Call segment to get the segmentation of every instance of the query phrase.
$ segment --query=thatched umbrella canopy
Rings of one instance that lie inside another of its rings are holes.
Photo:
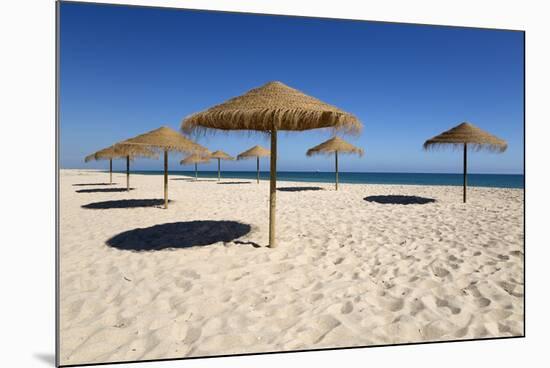
[[[120,143],[125,145],[146,147],[164,152],[164,208],[168,208],[168,152],[173,151],[191,153],[209,154],[209,151],[204,147],[194,142],[172,129],[164,126],[159,128],[127,140]]]
[[[306,154],[307,156],[311,156],[319,154],[335,154],[335,189],[338,190],[338,152],[344,153],[357,154],[361,157],[364,153],[364,150],[353,145],[347,142],[340,138],[336,136],[316,146],[309,149]]]
[[[467,175],[467,150],[469,146],[473,150],[478,151],[483,149],[496,152],[504,152],[507,148],[507,142],[467,122],[463,122],[457,126],[434,137],[427,140],[423,146],[425,150],[436,148],[449,145],[456,148],[463,148],[463,202],[466,203]]]
[[[158,155],[150,149],[146,147],[122,145],[120,144],[115,144],[115,145],[105,148],[85,157],[85,163],[94,160],[104,160],[108,159],[109,161],[110,184],[112,184],[112,160],[115,159],[125,158],[127,166],[127,190],[129,190],[129,161],[136,157],[158,158]]]
[[[346,132],[359,132],[362,126],[358,119],[353,115],[305,94],[280,82],[270,82],[260,87],[253,89],[242,95],[231,99],[202,112],[197,113],[185,119],[182,123],[181,129],[185,132],[208,129],[225,130],[249,130],[258,131],[271,134],[270,193],[270,216],[269,247],[275,247],[276,173],[277,145],[277,134],[278,130],[295,131],[323,128],[331,128]]]
[[[228,154],[220,150],[216,150],[218,151],[213,152],[209,157],[213,159],[217,159],[218,165],[218,181],[220,180],[221,176],[221,166],[220,161],[223,160],[234,160],[234,158]]]
[[[270,155],[270,151],[258,145],[257,145],[241,153],[237,156],[237,160],[241,160],[255,157],[256,158],[257,168],[257,183],[259,183],[259,161],[260,157],[269,157]]]
[[[210,156],[202,156],[198,154],[192,154],[180,161],[180,165],[185,165],[194,164],[195,170],[195,180],[199,179],[198,178],[198,164],[201,163],[209,163],[210,161]]]

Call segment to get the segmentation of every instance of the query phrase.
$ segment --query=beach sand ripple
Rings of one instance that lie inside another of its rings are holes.
[[[306,185],[324,190],[304,190],[304,183],[280,182],[277,194],[278,248],[268,249],[268,182],[225,185],[212,181],[173,180],[169,182],[170,207],[164,211],[156,200],[162,195],[162,177],[150,175],[132,175],[133,191],[78,191],[97,188],[93,183],[104,183],[108,174],[81,170],[62,170],[60,181],[60,324],[61,364],[73,364],[351,346],[512,336],[523,335],[523,189],[469,188],[469,203],[461,203],[461,188],[452,186],[342,185],[338,192],[329,184]],[[124,174],[114,174],[117,183],[125,183]]]

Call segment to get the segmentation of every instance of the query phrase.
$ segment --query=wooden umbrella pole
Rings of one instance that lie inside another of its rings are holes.
[[[335,151],[335,187],[337,191],[338,189],[338,184],[339,180],[338,173],[338,151]]]
[[[166,149],[164,151],[164,208],[167,209],[168,207],[168,153]]]
[[[270,176],[270,199],[269,240],[269,247],[274,248],[277,246],[275,237],[276,215],[276,178],[277,172],[276,168],[277,152],[277,130],[274,128],[271,132]]]
[[[257,156],[257,182],[259,185],[259,156]]]
[[[195,163],[195,180],[199,179],[198,178],[197,167],[197,163]]]
[[[463,203],[466,203],[467,193],[466,195],[467,187],[467,143],[464,143],[464,150],[463,161],[464,159],[463,168],[464,172],[463,173]]]
[[[110,167],[109,165],[110,169],[109,169],[110,171],[110,185],[112,185],[112,158],[108,161],[110,161]]]
[[[220,158],[218,158],[218,181],[220,181]]]
[[[130,189],[129,179],[130,173],[129,174],[130,164],[130,159],[129,154],[126,158],[126,168],[127,186],[127,191],[131,190]]]

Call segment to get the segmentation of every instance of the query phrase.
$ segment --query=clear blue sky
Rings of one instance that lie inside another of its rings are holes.
[[[65,3],[61,6],[60,139],[61,168],[107,168],[108,162],[83,163],[84,156],[119,141],[165,125],[178,129],[183,118],[272,80],[277,80],[356,115],[365,124],[361,136],[344,138],[366,150],[363,158],[347,156],[340,159],[340,171],[379,172],[461,172],[462,154],[452,149],[425,153],[421,147],[425,140],[466,120],[508,141],[508,151],[502,154],[479,152],[470,155],[469,170],[479,173],[523,173],[523,34],[519,32],[320,19]],[[282,171],[305,170],[332,171],[333,159],[323,156],[308,158],[305,150],[331,137],[328,131],[310,131],[302,133],[280,133],[278,170]],[[213,150],[221,149],[235,156],[257,143],[269,149],[269,139],[258,135],[220,134],[201,138],[198,142]],[[134,169],[162,170],[161,160],[135,160]],[[255,170],[255,161],[224,162],[227,170]],[[171,154],[170,170],[192,169],[178,165],[182,154]],[[122,171],[124,162],[116,161],[113,167]],[[266,170],[269,163],[265,159],[261,166]],[[203,168],[215,170],[213,163]]]

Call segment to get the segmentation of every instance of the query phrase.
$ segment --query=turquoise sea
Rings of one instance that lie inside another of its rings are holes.
[[[463,178],[462,174],[416,173],[373,173],[339,172],[339,179],[340,183],[356,184],[383,184],[414,185],[452,185],[461,186],[463,182]],[[468,186],[507,188],[524,188],[524,175],[510,174],[468,174]],[[277,181],[320,182],[324,182],[329,183],[334,182],[334,172],[291,172],[279,171],[277,174]],[[256,171],[222,171],[222,178],[231,179],[239,179],[256,180]],[[198,171],[199,178],[217,178],[217,171]],[[170,176],[195,176],[194,171],[169,171]],[[152,175],[162,175],[163,171],[131,171],[134,173]],[[260,172],[260,179],[265,180],[269,180],[269,171]]]

